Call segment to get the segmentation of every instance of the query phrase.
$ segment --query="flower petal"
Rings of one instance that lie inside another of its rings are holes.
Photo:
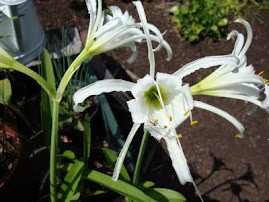
[[[140,124],[134,123],[132,128],[129,134],[121,151],[119,155],[116,163],[115,166],[113,173],[112,180],[115,181],[118,179],[123,162],[127,153],[128,149],[135,134],[140,126]]]
[[[243,134],[244,130],[245,130],[243,125],[232,116],[226,112],[220,109],[208,104],[198,101],[194,101],[194,107],[200,108],[214,113],[219,115],[220,116],[224,118],[236,127],[240,133],[241,134]]]
[[[147,21],[144,9],[142,3],[139,1],[135,1],[132,3],[136,6],[139,17],[143,26],[143,28],[146,38],[148,49],[148,58],[150,65],[150,75],[153,79],[154,78],[155,72],[155,59],[153,51],[152,44],[150,39],[150,35]]]
[[[193,183],[193,179],[190,172],[184,153],[179,141],[176,140],[176,137],[175,137],[166,136],[162,138],[165,140],[166,144],[172,163],[174,169],[181,184],[184,185],[188,182],[189,182]]]
[[[211,67],[226,64],[224,65],[237,66],[239,62],[239,61],[236,57],[229,55],[225,55],[223,56],[210,56],[199,59],[185,65],[173,74],[174,75],[181,79],[186,76],[200,69],[201,68],[207,68]]]
[[[144,123],[146,121],[146,117],[145,113],[141,107],[141,106],[136,99],[133,99],[129,101],[128,100],[127,104],[132,117],[132,121],[135,123]]]
[[[73,94],[73,98],[75,105],[76,105],[83,102],[84,100],[90,96],[94,95],[98,95],[102,93],[106,93],[114,91],[120,91],[122,92],[131,91],[132,87],[135,85],[134,83],[123,80],[118,79],[116,80],[110,79],[112,80],[103,80],[95,82],[94,83],[84,87],[75,92],[74,96]]]
[[[134,97],[139,99],[140,98],[144,95],[145,91],[147,91],[151,86],[155,85],[155,83],[154,79],[153,79],[148,75],[145,76],[141,79],[138,80],[136,85],[133,87],[131,91]]]

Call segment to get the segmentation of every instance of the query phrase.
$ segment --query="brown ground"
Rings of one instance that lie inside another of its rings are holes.
[[[267,113],[260,109],[252,117],[245,114],[252,106],[241,101],[230,99],[203,97],[195,97],[196,100],[204,101],[221,108],[237,118],[246,127],[245,138],[239,139],[234,137],[237,132],[235,128],[225,120],[211,113],[196,108],[193,113],[194,119],[200,122],[191,128],[187,122],[180,126],[179,131],[184,135],[181,140],[187,160],[200,191],[206,201],[264,201],[269,200],[269,141],[269,117]],[[169,62],[165,62],[165,52],[161,51],[156,54],[157,71],[162,72],[172,73],[190,61],[204,56],[211,55],[227,54],[231,52],[233,45],[233,41],[225,41],[210,44],[203,42],[193,45],[183,40],[173,26],[168,10],[176,1],[155,0],[153,1],[144,1],[144,5],[147,16],[149,22],[157,26],[161,32],[167,31],[164,37],[171,46],[173,51],[173,59]],[[34,0],[41,22],[46,30],[74,24],[80,31],[85,33],[88,25],[88,17],[83,0],[74,0],[70,1],[60,0]],[[252,26],[254,33],[253,43],[247,54],[249,64],[253,64],[257,72],[264,70],[268,74],[269,54],[268,48],[269,26],[269,12],[263,12],[263,18],[265,24],[261,25],[253,19],[249,20]],[[172,188],[185,194],[190,201],[194,201],[192,186],[181,186],[178,181],[168,158],[156,154],[150,163],[148,171],[142,177],[156,182],[158,186]],[[135,62],[130,65],[125,62],[131,52],[125,49],[112,50],[108,55],[121,64],[123,68],[129,70],[139,77],[143,77],[148,71],[147,50],[145,44],[139,46],[139,56]],[[136,12],[133,5],[129,2],[106,0],[104,2],[109,5],[117,5],[136,16]],[[202,70],[197,73],[186,78],[186,82],[192,83],[198,81],[209,72]],[[241,25],[231,25],[230,29],[234,28],[243,30]],[[156,143],[151,137],[149,148]],[[164,154],[161,150],[158,154]]]

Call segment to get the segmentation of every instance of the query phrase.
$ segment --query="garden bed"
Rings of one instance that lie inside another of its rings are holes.
[[[260,109],[252,116],[245,114],[252,106],[238,100],[203,97],[195,97],[195,99],[210,103],[230,113],[238,119],[246,127],[245,138],[241,139],[235,138],[236,130],[225,120],[213,114],[197,109],[193,110],[193,117],[200,123],[192,127],[186,122],[177,129],[184,135],[181,140],[186,157],[191,168],[192,174],[203,197],[207,201],[264,201],[269,199],[268,195],[269,189],[268,185],[269,177],[268,169],[269,149],[268,145],[269,117],[267,113]],[[161,72],[172,73],[190,61],[209,55],[229,54],[232,50],[234,41],[223,41],[216,43],[201,42],[193,45],[183,39],[173,25],[167,10],[178,2],[176,1],[155,0],[157,1],[144,1],[145,10],[149,22],[157,26],[161,32],[166,32],[164,37],[171,46],[173,51],[173,59],[169,62],[165,62],[165,50],[156,53],[156,63],[157,71]],[[34,0],[39,15],[44,28],[48,30],[69,25],[75,25],[84,36],[87,31],[89,17],[83,1],[50,1]],[[171,188],[184,194],[190,201],[194,201],[194,191],[192,185],[181,186],[172,167],[171,162],[157,142],[151,137],[145,154],[153,154],[145,156],[145,164],[149,163],[148,168],[140,177],[156,182],[159,187]],[[267,50],[269,43],[267,39],[269,35],[269,13],[265,11],[262,15],[265,24],[261,25],[254,19],[249,20],[254,32],[253,42],[247,54],[249,64],[253,64],[257,72],[264,70],[268,74],[269,54]],[[133,79],[142,77],[149,72],[146,44],[138,46],[139,55],[136,61],[130,65],[125,62],[130,54],[130,50],[122,49],[115,50],[102,56],[107,67],[113,71],[120,63],[123,70],[132,72]],[[127,9],[132,15],[137,16],[134,6],[130,2],[105,0],[106,5],[119,5],[123,10]],[[186,78],[187,83],[193,83],[202,79],[209,71],[202,70]],[[133,145],[135,155],[141,137],[136,135]],[[244,32],[243,26],[233,24],[229,26],[229,30],[236,29]],[[122,118],[120,113],[115,113],[120,124]],[[114,77],[120,76],[115,73]]]

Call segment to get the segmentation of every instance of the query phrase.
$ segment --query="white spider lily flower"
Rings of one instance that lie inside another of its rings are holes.
[[[88,35],[85,47],[87,54],[91,56],[100,54],[116,48],[123,47],[128,47],[133,51],[132,56],[128,60],[129,63],[131,63],[136,59],[137,55],[137,49],[135,43],[137,42],[139,43],[146,39],[146,34],[141,30],[142,26],[142,23],[136,23],[132,16],[131,17],[127,11],[123,13],[118,7],[114,6],[109,7],[112,15],[106,15],[102,10],[102,0],[98,0],[98,2],[95,0],[86,0],[87,7],[90,15],[90,19]],[[159,44],[155,51],[159,50],[163,45],[166,49],[168,55],[167,60],[170,60],[172,55],[172,51],[170,47],[167,42],[163,39],[162,35],[158,29],[152,24],[147,24],[148,27],[152,34],[150,34],[150,40],[156,41]],[[138,12],[142,12],[139,9]]]
[[[176,73],[172,75],[157,72],[155,80],[155,64],[153,51],[151,43],[145,15],[141,2],[135,2],[143,27],[145,33],[148,46],[150,67],[150,74],[134,83],[122,80],[106,80],[98,81],[79,90],[74,94],[73,98],[75,105],[73,109],[77,111],[82,110],[79,104],[83,102],[88,96],[97,95],[114,91],[131,92],[134,98],[127,102],[128,107],[134,123],[116,163],[112,179],[117,180],[119,176],[120,170],[129,147],[134,136],[141,124],[144,124],[144,130],[148,131],[156,140],[164,139],[166,143],[172,163],[181,184],[183,185],[187,182],[193,183],[198,193],[199,194],[192,177],[177,134],[175,128],[189,117],[192,125],[197,122],[192,120],[192,116],[191,111],[195,106],[201,108],[214,112],[230,121],[242,133],[245,129],[239,122],[226,112],[203,103],[193,100],[190,89],[188,84],[183,84],[182,79]],[[213,66],[222,64],[234,66],[238,65],[238,59],[230,55],[225,56],[216,56],[203,58],[193,62],[183,74],[187,75],[197,69],[197,65],[206,68]]]
[[[236,36],[237,38],[234,48],[231,55],[236,56],[239,60],[239,64],[235,66],[231,65],[222,65],[211,74],[198,83],[191,87],[192,95],[206,95],[239,99],[250,102],[263,108],[267,108],[269,105],[269,93],[268,80],[262,78],[261,75],[263,72],[256,74],[252,65],[247,66],[246,53],[251,43],[252,37],[252,31],[251,27],[248,22],[242,19],[239,19],[235,22],[238,22],[244,25],[247,31],[247,39],[244,45],[244,38],[243,34],[233,31],[228,35],[228,40],[232,36]],[[178,74],[178,76],[182,77],[181,73],[187,70],[190,64],[188,64],[182,68]],[[263,91],[266,97],[263,101],[259,100],[261,91]]]

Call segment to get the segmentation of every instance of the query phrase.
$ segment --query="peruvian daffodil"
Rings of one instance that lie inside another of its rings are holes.
[[[228,36],[228,40],[233,36],[237,36],[235,45],[231,55],[236,56],[239,60],[239,65],[235,66],[231,65],[222,65],[211,74],[205,78],[195,85],[190,88],[192,95],[206,95],[239,99],[252,103],[262,108],[266,109],[269,105],[269,93],[268,80],[262,78],[263,72],[256,74],[252,65],[247,66],[246,53],[251,43],[253,34],[252,33],[252,29],[248,22],[242,19],[239,19],[235,22],[238,22],[244,25],[247,31],[247,39],[244,44],[244,35],[236,31],[232,31]],[[185,75],[184,72],[188,70],[184,67],[177,72],[177,76],[180,78]],[[265,100],[260,100],[260,92],[264,92],[265,96]]]
[[[192,177],[177,134],[175,129],[184,121],[189,118],[191,126],[197,122],[192,117],[191,111],[195,104],[202,108],[212,111],[224,117],[237,127],[242,133],[244,129],[242,125],[230,115],[221,110],[197,101],[193,100],[190,89],[188,84],[184,84],[181,79],[175,74],[155,73],[155,62],[148,25],[141,1],[134,2],[138,11],[140,19],[142,23],[148,46],[150,67],[150,74],[145,76],[136,83],[118,79],[102,80],[89,85],[77,91],[73,97],[75,105],[73,110],[78,111],[83,110],[79,104],[83,102],[87,97],[115,91],[125,92],[130,91],[135,98],[127,102],[128,107],[132,117],[133,125],[122,150],[119,155],[112,178],[114,180],[118,179],[121,167],[130,144],[139,127],[143,124],[144,130],[149,132],[156,140],[164,139],[175,171],[182,186],[187,182],[191,182],[196,187]],[[239,61],[235,56],[229,55],[221,56],[206,57],[195,61],[187,66],[184,74],[189,74],[201,67],[206,68],[222,64],[226,65],[237,66]]]
[[[130,63],[134,61],[137,55],[137,51],[135,43],[137,42],[139,43],[146,39],[145,33],[141,29],[143,24],[139,23],[136,23],[132,16],[131,17],[127,11],[123,13],[118,7],[114,6],[109,7],[111,14],[104,15],[106,14],[102,10],[102,0],[98,0],[98,4],[95,0],[86,0],[87,7],[90,15],[90,21],[89,26],[88,35],[85,47],[86,52],[91,56],[100,54],[119,47],[128,47],[132,50],[133,54],[128,61]],[[159,50],[163,44],[170,53],[167,55],[170,56],[171,51],[170,47],[163,39],[162,35],[158,29],[152,24],[148,24],[149,29],[153,34],[150,35],[150,39],[159,43],[158,47],[154,50]]]

